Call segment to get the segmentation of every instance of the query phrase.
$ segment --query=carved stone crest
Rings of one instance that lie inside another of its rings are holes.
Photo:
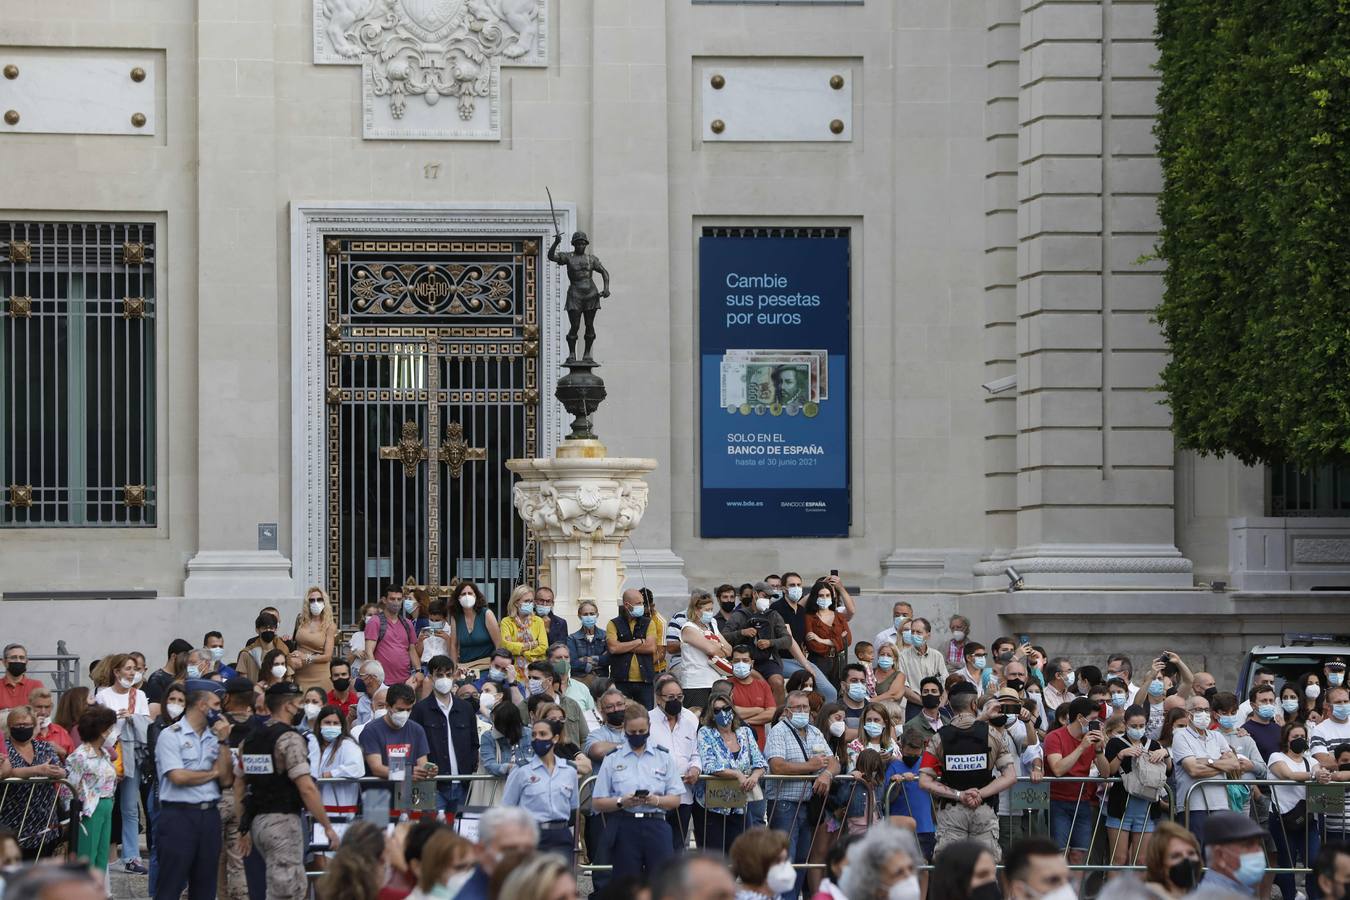
[[[547,65],[548,0],[313,0],[315,64],[362,65],[364,138],[413,139],[500,139],[500,65],[539,66]]]

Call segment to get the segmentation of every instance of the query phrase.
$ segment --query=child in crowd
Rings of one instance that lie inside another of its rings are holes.
[[[853,646],[856,659],[866,669],[865,682],[868,698],[875,697],[876,693],[876,681],[874,667],[874,648],[872,642],[860,641]]]
[[[428,625],[419,636],[420,658],[424,671],[427,663],[436,656],[450,656],[448,640],[446,636],[450,633],[447,621],[448,601],[446,597],[437,597],[430,601],[428,609]]]

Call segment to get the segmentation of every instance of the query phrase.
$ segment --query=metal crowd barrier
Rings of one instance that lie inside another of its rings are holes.
[[[40,835],[36,850],[36,858],[41,859],[48,846],[57,849],[64,843],[67,849],[65,856],[69,861],[75,858],[82,807],[73,784],[65,778],[44,777],[0,779],[0,811],[7,811],[12,799],[24,804],[16,834],[25,853],[34,849],[23,842],[33,833],[28,829],[30,812],[34,815],[33,823],[42,823],[38,831]],[[32,807],[41,785],[50,785],[54,787],[50,808],[45,813]],[[64,786],[69,793],[67,806],[62,810],[62,796],[59,786]],[[51,831],[62,836],[48,843],[48,835]],[[25,787],[28,795],[19,799]]]
[[[1228,786],[1267,787],[1272,789],[1271,793],[1280,788],[1301,789],[1305,792],[1305,812],[1301,840],[1287,831],[1283,817],[1275,808],[1273,795],[1263,804],[1258,804],[1256,794],[1252,793],[1241,811],[1266,828],[1278,856],[1293,856],[1295,849],[1301,849],[1304,866],[1267,866],[1267,874],[1284,875],[1310,874],[1314,855],[1308,852],[1310,839],[1315,831],[1321,842],[1326,818],[1334,817],[1340,820],[1340,829],[1336,832],[1344,841],[1350,831],[1350,810],[1347,806],[1347,796],[1350,791],[1350,782],[1327,782],[1244,778],[1239,780],[1215,779],[1196,781],[1188,789],[1183,798],[1185,814],[1183,824],[1189,830],[1191,826],[1191,799],[1196,790],[1208,788],[1210,793],[1221,791],[1226,795],[1224,810],[1231,809],[1227,790]],[[1210,801],[1207,793],[1205,797],[1207,808]],[[1266,816],[1266,822],[1261,821],[1262,811]]]
[[[58,640],[55,654],[47,655],[29,655],[27,676],[39,679],[42,675],[51,675],[53,699],[54,706],[65,692],[80,685],[81,668],[79,655],[70,653],[64,640]],[[34,664],[51,663],[50,669]]]

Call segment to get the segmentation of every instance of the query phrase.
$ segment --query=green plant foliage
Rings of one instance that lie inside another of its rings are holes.
[[[1350,459],[1350,0],[1159,0],[1157,7],[1161,78],[1157,133],[1164,176],[1160,254],[1167,264],[1163,302],[1156,312],[1173,355],[1162,376],[1179,445],[1206,454],[1232,454],[1245,462],[1313,464]]]

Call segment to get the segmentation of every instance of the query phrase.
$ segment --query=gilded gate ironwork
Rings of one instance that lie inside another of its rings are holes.
[[[327,405],[327,581],[345,625],[389,583],[412,582],[444,594],[455,580],[473,580],[499,605],[515,583],[535,578],[535,549],[510,502],[513,477],[504,464],[508,458],[538,455],[538,323],[536,304],[540,249],[536,238],[494,238],[398,239],[326,238],[325,398]]]

